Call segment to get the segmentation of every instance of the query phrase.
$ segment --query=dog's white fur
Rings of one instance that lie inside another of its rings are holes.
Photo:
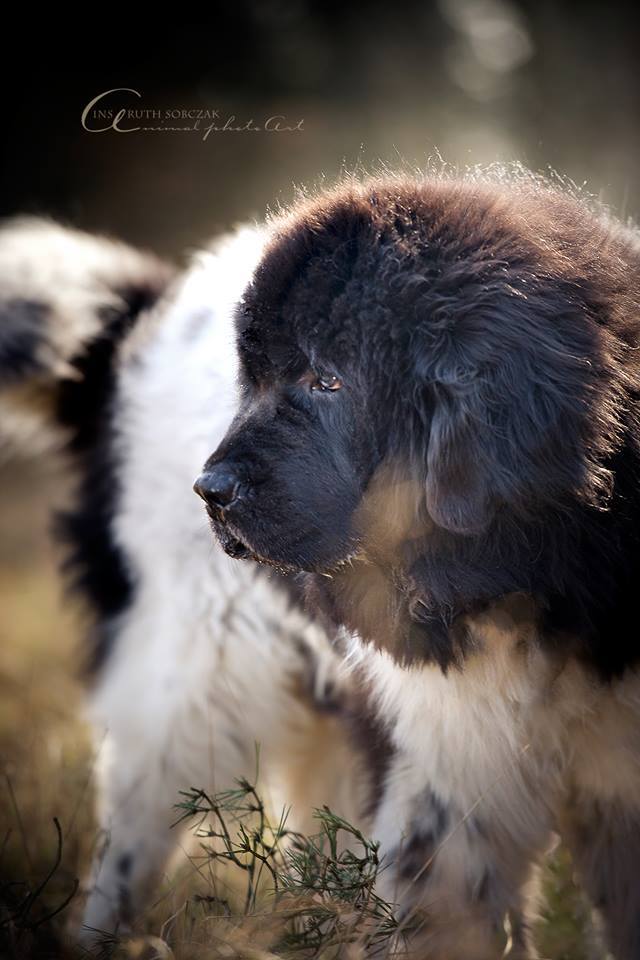
[[[111,840],[97,873],[84,917],[86,927],[103,929],[114,924],[111,912],[122,882],[117,863],[124,852],[132,855],[131,887],[141,890],[162,865],[177,837],[169,830],[179,789],[197,785],[213,791],[231,787],[237,777],[255,778],[258,748],[262,787],[274,809],[292,806],[291,824],[310,830],[312,808],[328,802],[348,816],[356,816],[358,793],[340,760],[341,737],[336,735],[337,720],[317,714],[310,700],[322,702],[323,688],[337,668],[326,636],[254,567],[230,560],[213,540],[202,506],[190,487],[210,449],[220,441],[233,415],[235,402],[235,360],[231,312],[263,247],[261,231],[245,228],[215,251],[200,253],[175,292],[171,291],[126,347],[115,400],[123,483],[115,525],[115,537],[132,563],[138,584],[135,599],[119,627],[117,643],[90,697],[90,713],[99,739],[106,730],[99,771],[102,823]],[[304,681],[317,684],[307,702],[298,692]],[[309,654],[314,658],[314,674],[309,678]]]
[[[214,249],[199,254],[121,346],[114,412],[121,485],[112,530],[137,580],[134,601],[115,625],[115,644],[88,696],[88,707],[96,738],[101,824],[105,842],[96,860],[84,919],[85,933],[116,929],[125,911],[138,914],[180,835],[170,829],[179,790],[192,786],[215,790],[231,786],[236,776],[254,777],[258,744],[262,784],[275,807],[293,804],[297,827],[307,829],[312,806],[324,803],[368,827],[399,869],[383,871],[381,891],[407,914],[426,909],[431,921],[421,945],[425,958],[479,960],[498,956],[505,943],[500,926],[506,912],[515,919],[513,956],[526,954],[525,936],[516,928],[531,864],[548,848],[556,822],[575,819],[583,802],[619,804],[637,818],[640,792],[637,740],[640,692],[636,673],[604,688],[574,663],[559,670],[510,621],[476,619],[478,650],[458,673],[429,666],[404,668],[353,638],[345,672],[321,630],[254,566],[228,559],[213,540],[201,504],[190,490],[192,481],[225,432],[235,410],[235,361],[231,313],[263,249],[264,230],[246,227]],[[52,372],[65,371],[68,353],[95,334],[94,308],[112,298],[111,282],[100,283],[116,266],[121,249],[101,240],[32,223],[11,226],[0,235],[0,294],[48,300],[51,283],[88,288],[63,295],[58,331],[50,341]],[[363,813],[372,802],[367,753],[351,744],[342,720],[318,708],[337,675],[346,688],[353,678],[367,694],[361,704],[387,732],[389,754],[372,824]],[[17,417],[26,395],[12,388],[4,398],[5,409]],[[125,252],[134,274],[151,268],[148,261]],[[8,282],[18,262],[21,280]]]
[[[532,957],[531,937],[524,920],[536,895],[536,866],[555,843],[558,828],[571,846],[593,899],[615,897],[620,923],[614,934],[617,957],[635,957],[635,885],[621,849],[629,842],[628,862],[635,862],[634,829],[640,819],[640,677],[632,671],[605,687],[576,661],[556,665],[510,618],[480,615],[471,623],[478,647],[461,670],[444,674],[435,665],[401,667],[385,652],[376,652],[351,638],[350,663],[363,673],[369,697],[393,744],[384,786],[371,830],[391,864],[381,877],[380,893],[399,905],[409,927],[418,923],[413,942],[420,955],[437,960],[458,956],[471,960],[486,960],[509,948],[509,957]],[[446,818],[438,823],[438,810],[446,811]],[[606,859],[617,856],[615,869]]]
[[[93,865],[81,936],[87,942],[118,929],[129,916],[140,922],[151,889],[182,837],[174,828],[179,791],[194,787],[213,792],[233,787],[237,777],[255,781],[274,812],[290,808],[289,826],[313,831],[312,809],[326,804],[351,819],[357,818],[366,779],[348,745],[340,721],[323,707],[325,696],[333,697],[338,661],[323,630],[308,619],[258,567],[231,561],[214,541],[202,505],[190,488],[212,446],[220,441],[233,415],[235,402],[235,360],[231,312],[262,249],[263,233],[246,227],[212,249],[200,252],[120,346],[111,416],[119,486],[111,531],[135,581],[134,600],[109,628],[114,642],[87,696],[87,711],[94,733],[101,842]],[[0,234],[0,287],[3,299],[43,302],[52,312],[38,360],[43,367],[27,384],[7,389],[2,396],[4,438],[49,447],[64,441],[46,407],[47,381],[74,373],[67,360],[100,332],[99,310],[119,307],[114,287],[147,279],[164,282],[169,272],[154,260],[120,245],[46,222],[26,219],[8,224]]]

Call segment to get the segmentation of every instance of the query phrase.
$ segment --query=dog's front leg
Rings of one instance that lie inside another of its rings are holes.
[[[154,750],[152,743],[134,740],[128,743],[107,734],[101,749],[103,756],[98,768],[99,816],[100,834],[92,865],[87,899],[78,939],[86,945],[97,945],[103,938],[128,932],[147,905],[149,895],[179,839],[180,831],[170,829],[177,816],[174,805],[179,798],[178,791],[184,784],[171,769],[171,760],[165,748]]]
[[[495,803],[484,805],[480,798],[466,810],[444,798],[425,784],[420,793],[401,800],[399,786],[405,778],[402,769],[408,758],[398,757],[390,771],[387,787],[379,809],[375,834],[381,838],[386,869],[382,870],[379,893],[397,905],[399,954],[425,960],[493,960],[506,956],[520,960],[535,956],[526,919],[526,903],[533,881],[535,860],[549,843],[548,823],[544,813],[532,818],[526,838],[515,822],[510,823],[505,794],[504,818],[498,818]]]
[[[571,794],[560,822],[563,838],[570,850],[577,870],[602,924],[604,937],[616,960],[638,960],[640,956],[640,883],[638,879],[638,866],[640,862],[640,806],[636,799],[597,796],[594,791],[577,790]]]

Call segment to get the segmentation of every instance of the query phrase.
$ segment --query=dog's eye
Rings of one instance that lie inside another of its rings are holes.
[[[338,377],[334,375],[314,375],[309,388],[313,391],[328,392],[333,392],[338,390],[342,387],[342,383]]]

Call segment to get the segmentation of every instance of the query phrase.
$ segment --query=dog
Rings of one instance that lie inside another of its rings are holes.
[[[99,825],[103,840],[92,867],[79,939],[93,949],[104,934],[121,934],[144,925],[144,912],[156,883],[182,838],[173,824],[180,790],[196,787],[218,792],[234,787],[237,778],[255,779],[259,753],[259,788],[274,810],[291,807],[290,828],[313,832],[312,808],[325,804],[355,822],[366,801],[368,773],[345,732],[337,707],[338,660],[323,624],[303,612],[296,582],[255,566],[235,564],[211,542],[207,522],[190,487],[203,459],[223,435],[235,411],[235,358],[231,312],[264,245],[264,231],[247,227],[200,253],[181,271],[142,251],[42,219],[25,218],[6,221],[0,229],[0,423],[5,452],[17,447],[62,461],[73,482],[73,503],[55,522],[68,576],[92,617],[84,658],[88,715],[94,732]]]
[[[487,176],[389,176],[345,182],[317,197],[303,199],[271,221],[269,238],[235,313],[241,386],[238,413],[196,482],[218,541],[231,556],[302,574],[310,607],[351,632],[351,660],[358,661],[387,744],[379,755],[373,831],[390,863],[380,889],[401,908],[414,955],[424,960],[488,960],[511,945],[513,957],[532,955],[526,923],[505,927],[504,916],[520,914],[535,866],[559,831],[604,925],[609,950],[619,960],[640,958],[640,645],[635,638],[640,564],[640,234],[578,194],[528,174]]]

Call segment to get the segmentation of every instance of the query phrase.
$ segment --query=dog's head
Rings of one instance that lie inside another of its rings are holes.
[[[410,584],[411,603],[431,604],[438,584],[422,582],[421,559],[435,551],[450,559],[493,536],[491,532],[576,501],[597,508],[608,498],[612,479],[606,462],[620,439],[617,323],[609,228],[574,201],[537,186],[489,186],[463,182],[413,182],[393,180],[351,185],[300,207],[280,222],[238,310],[237,325],[242,381],[240,409],[222,444],[209,459],[196,487],[206,501],[219,538],[232,556],[252,556],[280,566],[329,576],[337,616],[372,634]],[[351,614],[366,595],[364,620]],[[484,552],[483,563],[499,562]]]

